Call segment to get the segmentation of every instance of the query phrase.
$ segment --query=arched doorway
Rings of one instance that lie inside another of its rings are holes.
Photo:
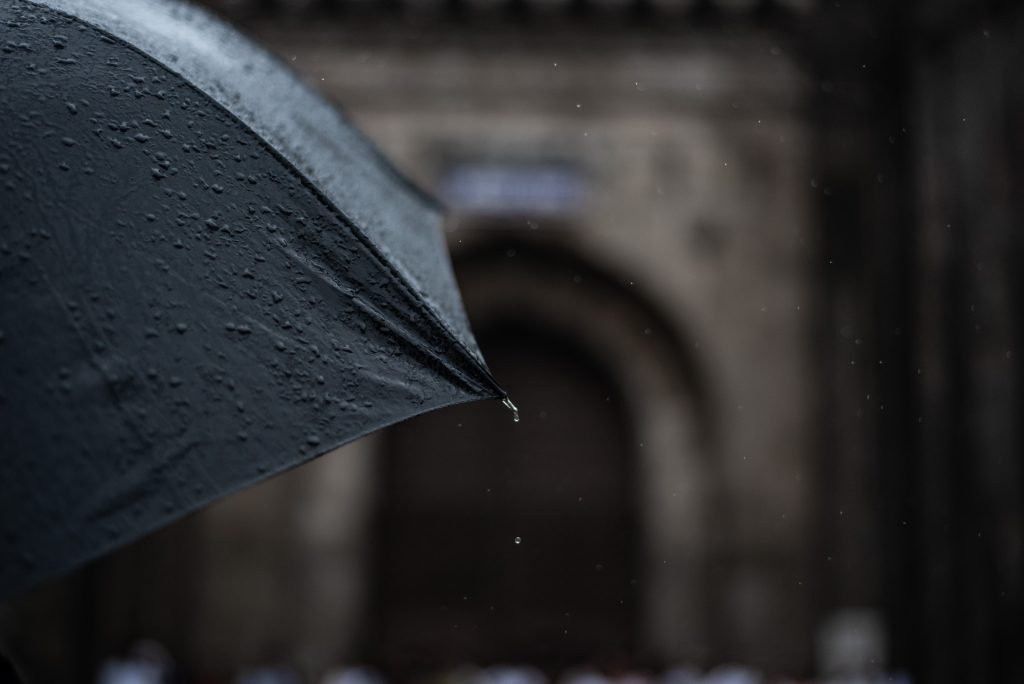
[[[710,455],[715,440],[707,386],[692,346],[634,278],[618,276],[554,233],[542,235],[491,228],[455,236],[455,265],[466,306],[490,366],[524,412],[523,422],[515,424],[497,402],[445,410],[395,428],[381,441],[375,550],[364,653],[374,661],[393,664],[411,674],[468,660],[483,662],[522,660],[553,667],[581,661],[613,667],[629,660],[712,662],[719,641],[714,608],[718,591],[709,520],[716,517],[720,476]]]
[[[454,407],[398,425],[387,436],[382,477],[374,616],[374,658],[398,677],[465,663],[525,662],[548,667],[625,658],[634,652],[637,530],[631,428],[621,392],[607,372],[576,341],[524,319],[490,321],[477,335],[491,368],[522,408],[523,420],[514,424],[509,413],[493,403]]]

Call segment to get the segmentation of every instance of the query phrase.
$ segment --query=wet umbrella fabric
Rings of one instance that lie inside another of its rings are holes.
[[[89,2],[14,0],[0,4],[0,449],[0,599],[140,536],[212,500],[406,417],[453,403],[502,396],[475,344],[460,303],[439,226],[439,208],[399,177],[341,117],[269,57],[203,12],[177,3],[148,0]]]

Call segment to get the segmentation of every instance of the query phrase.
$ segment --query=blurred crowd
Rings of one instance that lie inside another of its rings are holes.
[[[883,672],[842,674],[823,678],[805,679],[770,676],[753,668],[737,665],[724,665],[705,670],[690,666],[671,667],[658,672],[647,670],[627,670],[607,672],[585,665],[554,673],[529,665],[498,665],[483,667],[471,664],[464,664],[449,670],[412,678],[414,684],[913,684],[908,674]],[[390,684],[390,680],[379,671],[369,666],[352,666],[340,667],[311,678],[290,665],[268,665],[244,669],[233,675],[212,677],[189,674],[177,666],[164,648],[153,642],[139,642],[128,657],[107,660],[101,667],[96,680],[96,684],[271,684]]]

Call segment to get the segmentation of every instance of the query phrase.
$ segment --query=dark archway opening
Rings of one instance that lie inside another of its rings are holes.
[[[578,343],[524,320],[494,320],[477,334],[489,364],[523,411],[519,424],[495,402],[449,408],[396,426],[387,434],[381,470],[371,624],[367,655],[397,681],[464,663],[521,662],[555,670],[582,661],[612,668],[634,655],[637,614],[635,569],[638,541],[631,428],[623,398],[613,379]]]

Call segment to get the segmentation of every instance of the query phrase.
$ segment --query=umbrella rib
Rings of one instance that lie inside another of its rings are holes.
[[[380,324],[385,326],[397,336],[407,341],[420,352],[427,355],[439,365],[447,370],[464,384],[468,388],[485,391],[488,389],[473,381],[469,376],[452,366],[427,345],[421,344],[412,339],[405,330],[388,317],[383,315],[379,310],[363,299],[354,295],[351,300],[354,304]]]
[[[380,249],[350,217],[325,195],[317,185],[303,174],[260,135],[228,111],[227,113],[252,132],[263,146],[278,158],[285,165],[298,181],[309,189],[324,208],[333,214],[337,220],[351,229],[352,233],[376,260],[378,266],[386,270],[401,287],[411,303],[429,318],[431,322],[440,328],[470,364],[483,374],[486,383],[475,383],[482,388],[489,384],[489,389],[496,393],[495,398],[507,395],[500,388],[490,372],[468,349],[459,337],[454,333],[433,308],[424,302],[404,276],[384,255]]]
[[[278,244],[282,252],[294,261],[305,271],[335,293],[346,299],[380,324],[386,327],[415,350],[427,356],[451,374],[467,388],[479,392],[485,392],[489,389],[445,360],[433,349],[406,328],[397,324],[394,320],[385,315],[368,301],[345,288],[331,277],[331,269],[328,265],[319,263],[314,259],[284,244]],[[415,303],[414,299],[407,288],[402,292]],[[444,330],[448,339],[452,337],[448,331]]]

